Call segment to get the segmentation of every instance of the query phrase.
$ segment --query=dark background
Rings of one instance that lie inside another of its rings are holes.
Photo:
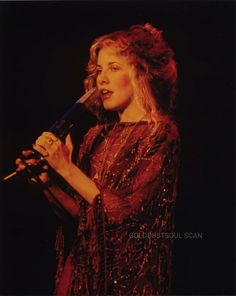
[[[6,2],[0,4],[1,9],[2,35],[1,39],[3,100],[2,105],[2,174],[6,175],[15,169],[14,162],[22,149],[31,147],[31,143],[61,115],[83,92],[83,82],[90,44],[94,38],[114,30],[126,28],[134,24],[149,22],[161,29],[170,46],[174,49],[179,71],[179,89],[177,117],[182,140],[182,156],[179,181],[176,226],[178,232],[199,232],[203,234],[203,239],[176,239],[174,251],[173,294],[235,294],[234,278],[235,274],[235,251],[234,154],[234,93],[235,41],[234,37],[235,21],[235,2],[219,1],[130,2],[53,2]],[[2,232],[1,241],[1,295],[47,295],[52,293],[55,272],[54,233],[57,222],[48,204],[40,193],[19,177],[2,184],[1,211]],[[91,124],[89,120],[80,124],[72,137],[78,144],[82,136]]]

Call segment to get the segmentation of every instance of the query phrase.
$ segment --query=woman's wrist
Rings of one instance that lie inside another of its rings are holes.
[[[69,180],[74,174],[76,170],[77,172],[78,168],[79,167],[77,167],[72,163],[68,165],[66,166],[68,167],[61,169],[60,168],[57,172],[58,174],[66,180]]]
[[[72,163],[72,164],[68,165],[66,169],[67,170],[63,169],[59,171],[58,172],[63,179],[78,193],[84,198],[91,204],[93,201],[95,196],[99,194],[100,192],[93,180],[92,180],[79,169],[76,165]]]

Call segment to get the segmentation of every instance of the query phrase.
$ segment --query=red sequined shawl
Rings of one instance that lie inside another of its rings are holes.
[[[131,123],[119,123],[107,126],[98,125],[90,129],[86,135],[80,149],[78,160],[78,165],[99,187],[101,193],[90,206],[79,194],[74,195],[78,202],[78,229],[76,239],[64,265],[59,267],[57,278],[56,294],[61,296],[66,295],[164,295],[170,294],[171,259],[172,241],[166,234],[173,232],[174,228],[174,214],[176,195],[176,187],[179,158],[179,137],[177,129],[174,123],[168,120],[163,120],[158,123],[158,127],[154,137],[150,137],[150,130],[147,122]]]

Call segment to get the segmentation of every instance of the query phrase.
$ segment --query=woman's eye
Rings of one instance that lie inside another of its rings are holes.
[[[111,69],[113,72],[120,70],[118,69],[120,68],[116,66],[112,66]]]

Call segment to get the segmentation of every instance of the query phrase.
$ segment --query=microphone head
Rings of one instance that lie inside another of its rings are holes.
[[[90,95],[84,100],[83,99],[83,104],[87,110],[91,112],[97,119],[100,119],[100,116],[103,111],[103,103],[101,99],[100,93],[97,88],[93,89],[95,91],[91,91]]]
[[[89,90],[81,97],[75,102],[77,103],[82,103],[82,104],[89,98],[93,95],[94,95],[97,89],[95,87]]]

